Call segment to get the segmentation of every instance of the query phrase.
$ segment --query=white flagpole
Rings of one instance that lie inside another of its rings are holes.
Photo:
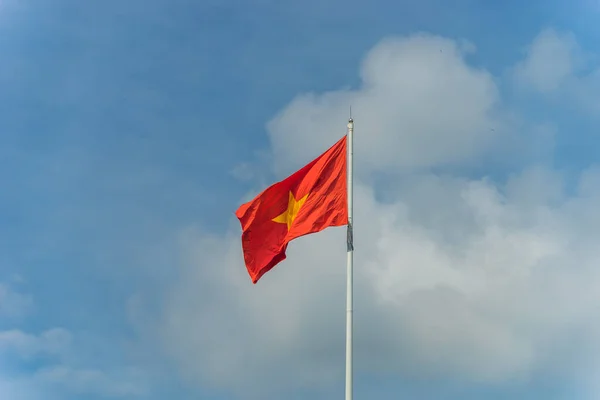
[[[346,310],[346,375],[345,400],[352,400],[353,394],[353,368],[352,364],[353,342],[352,336],[353,330],[353,233],[353,136],[354,122],[350,116],[347,127],[347,196],[348,216],[347,239],[347,287]]]

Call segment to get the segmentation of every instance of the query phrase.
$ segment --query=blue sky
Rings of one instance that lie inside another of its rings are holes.
[[[232,214],[242,200],[311,159],[343,133],[349,104],[357,121],[358,216],[357,241],[365,242],[356,264],[366,274],[357,288],[356,398],[487,399],[590,399],[598,397],[600,329],[593,317],[596,305],[595,241],[600,235],[594,203],[600,195],[598,164],[600,2],[453,0],[345,2],[308,0],[303,2],[186,0],[73,1],[5,0],[0,2],[0,174],[0,393],[10,399],[176,399],[329,398],[343,394],[343,270],[330,270],[345,254],[321,246],[342,243],[339,229],[297,241],[283,265],[254,287],[247,277],[239,250],[239,228]]]

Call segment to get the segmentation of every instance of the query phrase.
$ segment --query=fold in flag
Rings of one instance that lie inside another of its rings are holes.
[[[310,163],[284,180],[272,185],[249,202],[240,206],[236,213],[242,228],[242,245],[246,267],[253,283],[257,282],[264,274],[286,258],[286,251],[288,243],[295,238],[320,231],[331,226],[342,226],[348,224],[346,158],[346,135],[328,150]]]

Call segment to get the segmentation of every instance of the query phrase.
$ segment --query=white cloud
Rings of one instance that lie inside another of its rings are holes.
[[[356,250],[355,352],[357,372],[409,377],[450,377],[460,381],[495,383],[528,379],[542,373],[568,380],[599,370],[600,340],[596,315],[600,302],[600,271],[598,267],[600,231],[600,169],[591,168],[580,176],[577,190],[567,189],[564,175],[538,165],[515,173],[502,183],[430,173],[422,169],[450,164],[464,164],[486,155],[493,141],[510,140],[493,76],[467,66],[460,45],[443,38],[421,35],[384,41],[368,54],[362,69],[363,85],[358,90],[299,96],[269,124],[275,168],[287,172],[311,159],[342,134],[348,106],[352,102],[358,122],[356,141],[357,169],[364,171],[404,171],[403,175],[394,175],[376,192],[368,174],[361,174],[355,192]],[[169,285],[157,320],[144,315],[143,296],[136,297],[133,314],[142,334],[152,335],[189,381],[239,391],[246,398],[297,387],[310,388],[344,380],[345,231],[338,228],[295,240],[288,249],[288,259],[262,278],[256,286],[251,284],[243,265],[238,231],[221,236],[193,230],[182,233],[182,256],[177,283]]]
[[[563,32],[552,29],[548,29],[541,32],[532,42],[528,48],[526,56],[513,70],[513,75],[518,89],[534,90],[547,97],[558,101],[562,107],[574,105],[578,109],[596,116],[600,108],[600,59],[598,55],[584,50],[577,41],[574,35],[569,32]]]
[[[345,133],[345,123],[351,105],[356,121],[357,164],[362,172],[455,164],[478,158],[506,128],[507,121],[501,118],[498,90],[492,76],[486,71],[469,66],[465,61],[466,52],[474,49],[445,38],[422,34],[404,38],[385,39],[369,52],[362,65],[360,73],[363,84],[356,90],[342,90],[321,94],[305,94],[299,96],[275,118],[268,125],[276,167],[287,172],[320,153]]]
[[[579,66],[581,54],[581,50],[578,45],[573,35],[569,33],[561,33],[552,29],[548,29],[543,31],[534,39],[527,52],[526,58],[515,69],[515,75],[519,83],[524,83],[541,92],[548,93],[555,91],[572,78]]]
[[[600,253],[596,246],[600,231],[594,223],[600,216],[595,206],[600,197],[567,197],[551,188],[562,184],[560,178],[538,168],[513,177],[508,184],[499,187],[489,182],[423,176],[387,205],[376,201],[371,190],[362,185],[357,189],[356,210],[356,331],[357,371],[426,376],[448,376],[467,381],[498,382],[529,377],[548,370],[563,375],[583,373],[598,355],[599,338],[593,332],[600,326],[592,321],[600,302],[600,274],[595,265]],[[159,329],[167,349],[190,379],[224,387],[234,387],[246,391],[268,391],[274,387],[312,386],[342,379],[343,368],[345,255],[343,229],[334,229],[296,241],[290,246],[288,258],[254,287],[249,281],[242,264],[237,234],[226,237],[186,234],[187,259],[180,283],[169,293],[162,321],[152,329]],[[574,359],[565,371],[560,363],[549,366],[547,359]],[[586,338],[565,350],[573,332]],[[536,190],[550,180],[549,190]]]
[[[129,398],[146,395],[148,391],[148,376],[143,371],[133,367],[125,368],[120,366],[104,369],[100,369],[86,366],[86,364],[94,364],[94,360],[82,360],[77,353],[78,348],[74,347],[71,333],[65,329],[54,328],[37,335],[26,333],[20,330],[15,330],[0,331],[0,356],[15,355],[26,361],[39,356],[54,356],[54,361],[41,369],[21,377],[5,380],[5,386],[18,390],[23,387],[31,388],[31,393],[44,392],[48,390],[52,393],[70,393],[80,395],[92,394],[115,398]],[[3,383],[0,378],[0,391]]]
[[[13,351],[23,357],[30,357],[42,354],[46,354],[59,355],[68,349],[71,343],[71,334],[66,330],[59,328],[55,328],[43,332],[39,335],[29,334],[17,329],[4,331],[0,331],[0,351]]]
[[[76,342],[71,331],[61,328],[53,328],[37,333],[29,333],[16,327],[12,329],[0,330],[0,362],[8,363],[0,373],[0,398],[31,400],[57,398],[67,393],[79,395],[93,394],[114,398],[131,398],[148,394],[147,374],[138,369],[112,365],[107,369],[105,362],[102,368],[96,367],[102,363],[97,353],[102,351],[98,346],[105,343],[87,335],[81,335]],[[10,323],[12,317],[23,316],[33,303],[31,296],[15,292],[7,285],[0,284],[0,317],[4,317],[3,324]],[[42,369],[18,373],[19,365],[23,362],[29,366],[32,361],[41,362]],[[23,277],[13,277],[14,281],[23,281]],[[89,359],[90,352],[96,355],[96,359]],[[114,349],[114,343],[110,343],[110,349]]]

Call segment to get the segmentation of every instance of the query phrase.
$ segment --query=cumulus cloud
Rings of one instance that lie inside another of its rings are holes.
[[[600,334],[595,315],[600,304],[600,271],[597,267],[600,218],[600,170],[591,168],[578,176],[575,190],[567,182],[569,177],[540,165],[516,171],[503,182],[432,173],[432,167],[468,163],[487,154],[490,142],[508,139],[489,126],[507,126],[493,76],[467,65],[464,48],[452,40],[424,35],[383,41],[367,55],[361,71],[363,83],[360,89],[299,96],[268,124],[275,169],[287,172],[311,159],[342,134],[348,103],[352,103],[363,134],[356,137],[357,169],[370,172],[393,170],[402,171],[376,189],[368,174],[360,174],[355,190],[356,258],[355,346],[357,374],[378,374],[407,377],[439,377],[492,384],[551,375],[565,380],[591,376],[599,367]],[[243,266],[238,230],[222,235],[191,229],[181,234],[181,256],[178,281],[167,287],[157,319],[139,317],[145,312],[142,297],[136,297],[137,320],[142,333],[155,332],[165,352],[190,381],[259,396],[286,388],[315,388],[344,380],[345,230],[337,228],[293,241],[288,250],[288,258],[253,286]]]
[[[561,105],[573,103],[580,109],[596,114],[600,108],[600,99],[598,95],[600,88],[600,68],[598,55],[585,51],[580,45],[572,33],[559,31],[552,29],[546,29],[536,36],[528,47],[525,58],[514,67],[513,74],[516,83],[520,89],[532,90],[552,99],[562,99]]]
[[[481,155],[508,126],[499,107],[498,89],[492,75],[485,71],[466,64],[465,57],[473,48],[442,37],[421,34],[405,38],[393,38],[382,41],[367,54],[360,70],[361,86],[354,90],[342,90],[321,94],[302,94],[267,124],[277,170],[287,172],[317,154],[344,134],[345,124],[339,123],[348,119],[349,107],[353,107],[356,123],[357,162],[362,173],[380,169],[400,169],[449,165],[466,162]]]
[[[365,185],[358,188],[356,207],[356,347],[358,372],[429,376],[451,376],[462,380],[492,383],[515,379],[527,379],[538,373],[567,373],[561,367],[547,364],[547,360],[557,358],[581,374],[598,355],[593,316],[600,303],[596,268],[598,229],[586,230],[599,215],[593,204],[600,199],[583,195],[556,202],[556,192],[536,193],[544,173],[529,172],[514,177],[500,188],[485,180],[473,181],[427,176],[409,186],[410,195],[398,195],[392,203],[380,204]],[[344,230],[335,229],[296,241],[290,247],[289,258],[256,286],[249,284],[240,260],[239,237],[186,236],[187,260],[181,284],[171,291],[161,324],[167,347],[190,377],[225,386],[264,388],[274,384],[312,386],[343,378]],[[575,346],[565,347],[574,332],[584,339]],[[532,195],[539,196],[536,203],[530,201]]]
[[[548,29],[543,31],[536,37],[528,48],[526,58],[515,67],[515,75],[519,82],[527,84],[543,93],[549,93],[556,90],[569,79],[572,77],[579,67],[577,58],[581,56],[581,50],[574,36],[569,33],[562,33],[552,29]]]

